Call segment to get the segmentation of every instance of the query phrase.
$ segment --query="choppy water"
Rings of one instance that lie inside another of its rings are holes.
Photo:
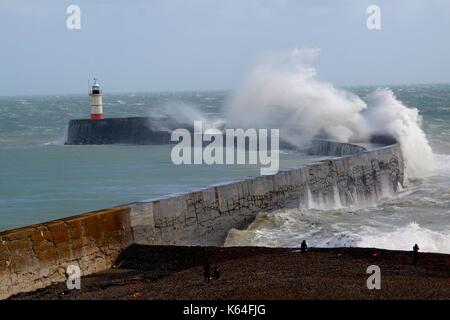
[[[90,114],[89,97],[85,95],[71,96],[0,97],[0,230],[8,229],[93,210],[156,197],[176,192],[187,191],[223,181],[246,176],[259,174],[261,167],[254,165],[191,165],[175,166],[170,159],[171,146],[138,146],[114,145],[92,146],[64,146],[68,120],[76,118],[84,118]],[[203,117],[218,117],[227,94],[222,92],[187,92],[188,93],[134,94],[106,94],[104,100],[104,110],[108,117],[155,115],[163,113],[179,117],[192,117],[196,106]],[[303,162],[298,153],[282,153],[280,165],[287,167],[297,166]]]
[[[418,108],[423,118],[422,126],[433,149],[435,161],[435,169],[424,179],[408,181],[404,191],[386,198],[376,205],[365,206],[364,204],[351,208],[338,208],[327,210],[318,210],[314,204],[308,209],[282,210],[270,213],[262,212],[250,227],[245,231],[231,230],[226,245],[234,245],[282,246],[293,247],[299,246],[302,240],[306,239],[311,246],[329,247],[346,246],[377,247],[391,249],[410,250],[416,242],[423,251],[450,253],[450,85],[423,85],[421,86],[404,86],[390,87],[395,93],[398,99],[408,106]],[[363,97],[374,88],[354,88],[351,90]]]
[[[170,161],[170,146],[62,146],[66,126],[69,119],[86,117],[89,109],[87,96],[66,96],[0,97],[0,230],[61,217],[76,213],[205,186],[211,183],[259,173],[257,166],[174,166]],[[450,252],[450,85],[423,85],[390,87],[406,106],[418,108],[423,118],[423,126],[434,152],[436,167],[432,174],[420,180],[409,181],[404,191],[387,198],[376,205],[320,210],[316,208],[289,210],[260,214],[248,230],[231,232],[227,240],[227,245],[297,246],[306,238],[311,246],[369,246],[408,250],[417,242],[423,251]],[[167,109],[180,110],[196,105],[206,115],[220,117],[221,109],[228,99],[227,92],[186,92],[153,94],[106,94],[104,109],[108,116],[150,115]],[[297,166],[299,155],[289,153],[282,156],[282,167]],[[350,88],[362,97],[374,88]]]

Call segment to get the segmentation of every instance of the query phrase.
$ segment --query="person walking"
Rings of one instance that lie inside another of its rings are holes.
[[[301,244],[301,245],[300,249],[301,253],[306,253],[307,249],[307,245],[305,240],[303,240]]]
[[[218,266],[219,265],[215,265],[213,269],[213,276],[217,281],[220,277],[220,270]]]
[[[211,276],[211,266],[208,262],[207,264],[205,264],[203,268],[204,272],[204,280],[206,284],[208,284],[210,280]]]
[[[416,243],[413,248],[413,264],[416,268],[418,267],[419,257],[419,252],[418,252],[420,249]]]

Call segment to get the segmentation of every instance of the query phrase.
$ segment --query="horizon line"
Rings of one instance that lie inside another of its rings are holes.
[[[209,92],[232,92],[237,90],[235,89],[175,89],[173,90],[154,90],[144,91],[140,90],[134,91],[106,91],[105,94],[117,95],[134,94],[156,94],[179,93]],[[384,87],[418,86],[440,86],[450,85],[450,82],[432,82],[428,83],[402,83],[380,84],[339,85],[332,84],[334,87],[347,89],[348,88],[361,88]],[[74,92],[72,93],[36,93],[14,94],[0,94],[0,98],[17,97],[27,97],[50,96],[78,96],[88,94],[87,92]]]

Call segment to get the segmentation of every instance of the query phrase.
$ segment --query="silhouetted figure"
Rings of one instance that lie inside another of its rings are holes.
[[[305,240],[303,240],[301,244],[300,251],[301,249],[301,253],[305,253],[307,250],[307,245]]]
[[[418,252],[420,249],[416,243],[413,248],[413,263],[416,268],[418,266],[419,258],[419,252]]]
[[[218,266],[219,265],[215,265],[213,269],[213,276],[215,279],[219,279],[220,277],[220,270]]]
[[[204,268],[204,277],[205,283],[209,283],[211,276],[211,266],[208,262],[206,265],[205,263],[203,270]]]

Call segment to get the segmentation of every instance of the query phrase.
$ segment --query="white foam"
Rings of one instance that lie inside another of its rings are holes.
[[[245,127],[263,127],[284,128],[289,127],[298,130],[298,134],[292,135],[292,143],[299,146],[308,142],[323,130],[332,138],[345,142],[352,138],[360,137],[364,134],[366,126],[360,112],[366,107],[365,103],[357,96],[349,92],[337,89],[330,84],[317,79],[316,70],[309,65],[309,61],[313,59],[318,53],[318,49],[302,50],[295,49],[290,52],[272,54],[265,57],[257,64],[244,80],[231,103],[226,107],[227,124]]]
[[[203,128],[205,131],[209,129],[223,129],[224,123],[222,119],[215,118],[209,117],[197,107],[194,105],[183,102],[177,101],[171,101],[162,106],[162,110],[150,110],[148,115],[152,117],[163,116],[168,116],[173,119],[180,123],[185,124],[192,124],[196,121],[202,121]]]
[[[50,146],[55,145],[60,146],[65,144],[67,140],[68,129],[68,125],[66,125],[62,134],[56,139],[42,144],[44,146]]]
[[[433,157],[431,148],[421,127],[421,119],[417,109],[407,107],[398,100],[390,89],[378,89],[367,97],[367,103],[357,96],[347,91],[335,88],[332,84],[319,80],[315,69],[311,66],[311,62],[318,55],[319,49],[295,49],[287,53],[279,53],[268,55],[257,64],[244,80],[226,109],[227,122],[232,126],[247,127],[262,127],[281,128],[281,135],[291,143],[301,147],[320,134],[325,134],[330,138],[341,142],[364,141],[373,133],[382,133],[392,135],[400,142],[406,165],[406,176],[412,178],[421,178],[428,175],[433,165]],[[290,134],[282,134],[288,128]]]
[[[434,162],[432,150],[421,127],[421,118],[417,109],[413,108],[408,108],[397,100],[393,92],[388,89],[378,89],[367,97],[369,107],[366,119],[374,132],[378,131],[389,134],[395,137],[400,143],[403,154],[405,158],[407,177],[418,178],[422,178],[430,174],[434,166]]]
[[[435,165],[433,174],[438,175],[450,176],[450,155],[444,154],[434,154]]]
[[[412,246],[416,243],[418,244],[422,252],[431,252],[450,253],[450,232],[439,232],[422,227],[417,223],[413,222],[403,227],[396,228],[395,230],[388,232],[369,227],[365,227],[360,234],[360,240],[355,244],[360,247],[374,247],[395,250],[412,250]]]

